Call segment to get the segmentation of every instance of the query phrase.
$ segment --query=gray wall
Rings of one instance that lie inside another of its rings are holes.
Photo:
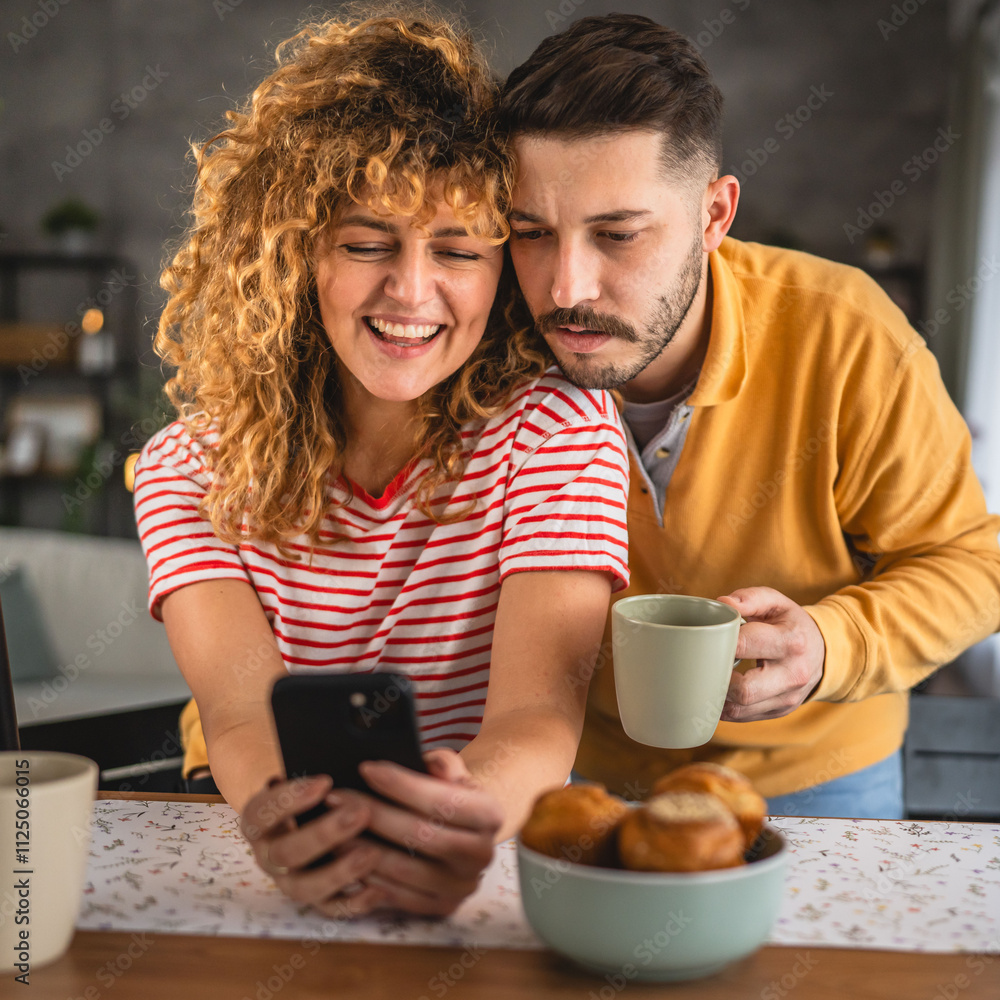
[[[634,0],[469,0],[466,16],[491,40],[496,68],[504,72],[524,58],[541,38],[579,16],[623,10],[647,14],[696,37],[727,98],[726,162],[746,179],[735,235],[752,239],[779,239],[837,259],[858,260],[862,240],[849,241],[843,228],[881,191],[906,186],[882,219],[896,232],[905,259],[925,258],[937,166],[913,178],[904,165],[932,143],[940,127],[947,128],[947,12],[944,0],[929,0],[886,38],[878,22],[891,16],[893,4],[868,0],[697,0],[687,3]],[[0,177],[0,220],[7,248],[41,244],[37,220],[55,202],[73,193],[92,203],[106,218],[102,242],[136,261],[146,344],[162,298],[156,280],[165,241],[179,233],[192,168],[185,160],[187,137],[206,138],[227,107],[248,92],[273,66],[273,45],[288,34],[308,8],[296,0],[172,0],[6,0],[0,8]],[[816,91],[829,94],[799,127],[778,126]],[[41,314],[67,308],[46,284],[35,289],[31,307]],[[99,130],[105,121],[100,143],[75,166],[67,165],[68,150]],[[752,177],[741,168],[751,149],[767,158]]]

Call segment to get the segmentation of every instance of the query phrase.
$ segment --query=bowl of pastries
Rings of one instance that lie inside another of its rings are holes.
[[[732,769],[710,763],[695,763],[675,770],[658,781],[644,803],[630,804],[595,784],[570,785],[543,793],[517,838],[521,894],[526,916],[537,934],[552,950],[602,975],[617,991],[630,981],[673,981],[705,976],[753,952],[764,943],[781,905],[787,857],[786,845],[779,832],[764,825],[766,803],[746,778]]]

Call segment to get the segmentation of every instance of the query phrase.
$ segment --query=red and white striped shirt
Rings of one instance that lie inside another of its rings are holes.
[[[439,525],[413,506],[413,493],[429,462],[410,463],[376,499],[355,485],[353,500],[345,507],[330,507],[320,538],[347,537],[310,552],[305,536],[289,546],[302,561],[281,557],[274,545],[250,540],[234,545],[220,541],[196,508],[211,484],[204,454],[217,443],[214,431],[193,439],[179,421],[163,429],[146,444],[136,465],[134,501],[139,533],[150,568],[150,611],[158,618],[161,599],[182,586],[211,579],[247,580],[258,594],[288,671],[390,671],[406,674],[413,682],[423,746],[460,748],[478,733],[486,697],[494,622],[501,582],[517,571],[582,569],[612,573],[616,591],[628,585],[626,514],[628,482],[627,446],[611,395],[574,387],[554,368],[519,391],[502,413],[462,428],[467,462],[461,482],[445,484],[435,495],[435,511],[462,509],[474,498],[476,507],[465,520]],[[330,498],[348,496],[342,480],[329,486]]]

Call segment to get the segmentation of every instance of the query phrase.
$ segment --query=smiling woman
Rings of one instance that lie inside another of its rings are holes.
[[[497,287],[503,260],[503,248],[469,233],[442,198],[426,228],[415,224],[414,220],[397,216],[386,218],[358,206],[337,222],[329,238],[329,251],[316,265],[316,282],[321,318],[342,370],[350,374],[341,382],[350,411],[373,409],[383,416],[395,408],[405,423],[413,402],[454,374],[469,359],[481,341]],[[412,451],[417,442],[404,442]]]
[[[475,887],[496,840],[516,831],[538,793],[565,780],[572,766],[611,591],[626,586],[627,450],[615,407],[606,392],[580,390],[561,377],[542,341],[506,325],[505,248],[512,170],[494,123],[496,85],[470,37],[423,13],[312,24],[278,48],[279,65],[220,134],[194,151],[198,166],[192,225],[162,279],[170,295],[155,344],[176,371],[166,388],[180,418],[149,441],[135,468],[135,509],[150,568],[150,609],[162,620],[195,700],[184,713],[186,772],[208,763],[219,788],[238,811],[259,862],[291,897],[332,914],[362,913],[382,904],[421,913],[448,913]],[[314,782],[286,782],[268,707],[273,681],[288,673],[385,671],[410,676],[429,775],[371,762],[363,775],[380,799]],[[330,811],[299,829],[290,821],[325,798]]]

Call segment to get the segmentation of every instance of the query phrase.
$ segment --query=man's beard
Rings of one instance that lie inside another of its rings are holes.
[[[600,365],[596,355],[572,353],[564,357],[557,353],[557,360],[567,378],[581,388],[606,389],[616,388],[636,377],[670,345],[688,313],[701,285],[703,260],[701,237],[699,233],[673,288],[656,300],[651,317],[645,329],[640,330],[620,317],[601,313],[587,307],[559,308],[538,317],[535,322],[537,332],[543,336],[559,327],[573,325],[608,334],[626,343],[640,345],[636,356],[623,362]]]

